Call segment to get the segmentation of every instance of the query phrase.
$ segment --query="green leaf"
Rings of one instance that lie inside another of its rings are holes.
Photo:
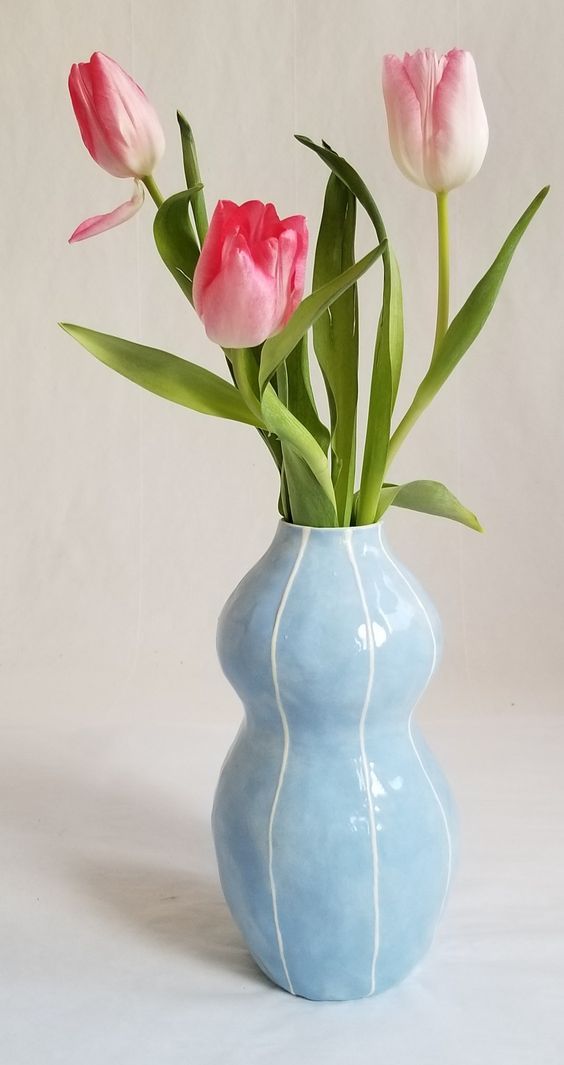
[[[302,135],[297,135],[296,139],[319,156],[351,192],[367,213],[373,224],[379,241],[387,240],[387,234],[383,219],[375,201],[366,184],[351,164],[326,144],[318,145],[310,139]],[[400,379],[403,355],[403,306],[401,282],[397,261],[389,243],[383,257],[385,278],[388,270],[389,259],[389,292],[384,293],[390,303],[387,326],[390,334],[388,345],[390,354],[392,381],[392,409],[395,404]]]
[[[353,499],[351,519],[351,525],[355,527],[358,523],[357,518],[360,493],[358,490],[353,493]]]
[[[358,309],[357,286],[353,285],[323,313],[313,327],[314,348],[324,377],[329,401],[331,421],[332,473],[340,525],[346,526],[350,523],[354,485],[356,450],[356,425],[358,394]],[[313,283],[314,290],[322,287],[354,263],[354,248],[356,221],[356,198],[335,174],[331,174],[328,181],[315,256]]]
[[[545,187],[536,196],[513,228],[492,265],[476,286],[462,308],[452,321],[439,347],[435,359],[420,386],[417,395],[429,402],[453,371],[482,329],[494,305],[502,283],[518,244],[549,191],[549,187]]]
[[[289,501],[287,480],[285,471],[281,463],[280,476],[280,490],[278,504],[278,510],[282,518],[291,523],[291,513]]]
[[[386,318],[383,310],[378,327],[370,392],[369,405],[359,498],[357,506],[357,524],[369,524],[376,520],[379,502],[387,461],[391,425],[392,407],[392,372]]]
[[[391,375],[391,407],[393,413],[400,381],[403,358],[404,344],[404,329],[403,298],[401,280],[398,263],[393,250],[389,248],[389,291],[385,289],[385,301],[387,301],[386,321],[388,334],[388,346]]]
[[[418,388],[411,405],[396,429],[391,439],[388,454],[388,464],[391,462],[408,433],[453,371],[478,335],[489,316],[514,253],[527,228],[549,191],[548,185],[540,191],[515,225],[490,268],[478,283],[459,312],[452,321],[437,350],[433,361]]]
[[[382,254],[385,248],[385,242],[367,254],[364,258],[330,282],[303,300],[281,332],[267,340],[263,346],[259,379],[262,393],[280,365],[293,350],[304,335],[329,306],[364,274]]]
[[[261,400],[262,413],[266,427],[277,436],[282,443],[283,451],[288,447],[304,461],[327,500],[326,509],[332,520],[324,520],[323,525],[337,525],[337,517],[334,492],[327,457],[313,436],[304,426],[288,409],[271,385],[267,385]],[[294,521],[300,521],[296,516],[296,508],[300,507],[299,489],[294,494],[290,484],[291,472],[284,463],[288,479],[288,486],[292,516]],[[297,485],[296,477],[293,482]]]
[[[285,518],[304,525],[321,526],[334,524],[335,514],[334,506],[305,460],[289,444],[282,444],[283,468],[281,472],[281,488],[279,509]],[[307,337],[306,335],[276,372],[276,389],[279,400],[311,434],[326,455],[329,444],[329,431],[319,420],[311,388],[307,350]],[[292,506],[297,516],[293,517]]]
[[[385,484],[382,489],[376,521],[381,518],[390,505],[397,506],[446,518],[459,522],[476,531],[483,532],[482,527],[477,517],[467,508],[441,483],[430,480],[418,480],[401,485]]]
[[[167,352],[135,343],[69,323],[60,323],[61,327],[100,361],[135,383],[155,394],[199,412],[256,426],[264,429],[265,425],[250,412],[237,389],[228,382],[204,368]]]
[[[374,520],[386,464],[392,414],[398,391],[403,355],[403,315],[401,282],[396,259],[388,243],[383,254],[384,276],[383,306],[377,336],[371,387],[360,493],[357,506],[359,519],[364,525]],[[316,153],[352,192],[367,212],[375,228],[379,241],[386,240],[386,232],[382,217],[374,200],[366,185],[354,168],[326,144],[318,145],[306,137],[298,135],[297,140]]]
[[[204,194],[201,179],[194,136],[190,124],[181,112],[177,110],[177,119],[180,129],[184,169],[188,189],[199,188],[192,202],[192,207],[196,228],[201,247],[203,243],[208,230],[208,221]]]
[[[258,384],[258,356],[256,349],[246,348],[225,348],[224,351],[233,374],[234,381],[248,408],[260,418],[260,396]]]
[[[258,431],[273,459],[277,467],[278,470],[282,475],[283,469],[282,448],[279,439],[267,430],[259,429]]]
[[[296,135],[297,140],[320,157],[350,190],[369,215],[377,234],[379,242],[384,241],[387,236],[382,217],[374,200],[368,188],[358,173],[347,160],[340,156],[326,144],[318,145],[309,138],[302,135]]]
[[[201,186],[197,186],[186,191],[181,192],[166,199],[156,213],[153,228],[155,242],[161,257],[186,296],[192,303],[192,283],[195,269],[199,256],[199,250],[189,215],[189,205]]]
[[[403,319],[402,296],[399,271],[392,251],[384,259],[384,280],[383,303],[377,334],[370,394],[358,510],[358,523],[369,523],[375,520],[387,462],[391,428],[391,421],[399,380],[403,355]]]
[[[228,367],[233,381],[247,407],[262,425],[262,414],[260,404],[260,394],[258,384],[258,369],[260,358],[260,347],[255,348],[223,349]],[[258,432],[269,451],[279,471],[282,475],[283,460],[281,443],[272,433],[265,429],[258,428]]]
[[[325,454],[327,454],[330,438],[329,429],[320,421],[311,384],[308,353],[308,338],[305,334],[276,373],[284,373],[284,385],[285,395],[279,393],[289,409],[313,436]]]
[[[287,444],[282,444],[285,476],[292,522],[303,525],[320,528],[335,527],[337,523],[335,508],[308,465],[298,452]]]

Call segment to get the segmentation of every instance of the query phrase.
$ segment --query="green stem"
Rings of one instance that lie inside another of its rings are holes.
[[[258,367],[251,351],[245,347],[238,349],[225,349],[226,354],[232,366],[236,385],[250,411],[263,421],[258,386]]]
[[[265,429],[258,428],[257,430],[267,447],[279,471],[281,471],[283,466],[282,450],[280,441]],[[238,368],[239,380],[232,359],[235,350],[235,357],[238,349],[223,349],[230,375],[235,386],[243,392],[247,391],[247,386],[243,381],[243,389],[240,388],[241,374],[241,364]],[[247,356],[250,354],[254,359],[256,368],[257,381],[258,379],[258,362],[260,358],[260,348],[258,349],[247,349]],[[251,390],[253,397],[251,410],[257,411],[254,402],[254,398],[256,394],[256,390]],[[262,420],[262,410],[260,410],[260,416]],[[246,378],[248,381],[248,372]]]
[[[404,440],[419,417],[430,401],[431,397],[427,398],[418,392],[415,397],[410,407],[398,425],[391,437],[389,442],[386,465],[386,469],[388,468]]]
[[[448,192],[438,192],[436,196],[437,200],[438,248],[438,289],[437,312],[435,338],[431,360],[431,365],[434,363],[449,325],[449,294],[450,284],[448,198]],[[393,433],[389,444],[386,465],[386,470],[392,461],[404,440],[423,411],[431,401],[432,396],[428,394],[425,388],[420,386],[411,405]]]
[[[434,344],[431,362],[435,360],[441,343],[449,325],[449,231],[448,208],[448,192],[438,192],[436,195],[437,201],[438,246],[438,294],[436,328]]]
[[[285,521],[291,522],[291,513],[287,480],[286,472],[283,465],[280,472],[280,487],[279,510]]]
[[[164,201],[164,198],[152,175],[148,175],[141,179],[146,188],[153,200],[158,210]]]

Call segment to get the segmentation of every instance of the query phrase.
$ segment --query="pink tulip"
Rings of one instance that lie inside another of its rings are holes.
[[[434,192],[446,192],[469,181],[481,168],[488,144],[488,123],[479,87],[476,68],[472,55],[466,51],[454,49],[439,58],[431,48],[404,55],[403,60],[394,55],[385,55],[383,63],[383,88],[391,148],[395,161],[404,174],[415,183]]]
[[[282,329],[300,302],[303,294],[308,240],[306,220],[301,214],[280,220],[274,206],[257,201],[248,201],[240,206],[228,200],[220,200],[216,206],[194,275],[193,286],[194,307],[204,324],[208,338],[226,348],[254,347]]]
[[[141,179],[150,176],[163,154],[165,145],[163,132],[157,113],[143,91],[115,61],[102,53],[95,52],[88,63],[74,64],[69,75],[69,88],[72,104],[84,143],[94,160],[104,169],[116,177]],[[143,204],[143,190],[138,184],[131,199],[107,215],[100,215],[81,224],[69,240],[73,242],[106,230],[132,217]]]

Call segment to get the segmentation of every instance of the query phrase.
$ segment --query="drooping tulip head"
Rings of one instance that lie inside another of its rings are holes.
[[[488,142],[488,123],[479,87],[474,59],[468,51],[454,49],[439,57],[433,49],[426,49],[404,55],[403,60],[394,55],[385,55],[383,62],[383,89],[391,149],[397,165],[408,178],[422,187],[437,192],[446,192],[467,182],[479,171],[486,153]]]
[[[82,223],[69,239],[73,242],[106,230],[128,219],[140,209],[144,196],[139,180],[151,175],[164,152],[164,134],[156,111],[139,86],[114,60],[100,52],[95,52],[89,62],[73,64],[69,77],[69,90],[74,111],[85,146],[98,164],[115,177],[136,179],[136,188],[131,199],[108,214],[95,216]]]
[[[308,233],[305,217],[300,215],[280,219],[273,205],[254,200],[238,205],[228,200],[220,200],[216,206],[194,275],[193,288],[194,306],[205,327],[208,337],[223,347],[232,348],[256,346],[282,329],[301,300],[303,294],[308,243]]]
[[[164,134],[156,111],[141,88],[114,60],[100,52],[95,52],[89,62],[73,64],[69,77],[69,88],[72,104],[85,146],[98,164],[114,176],[142,178],[152,173],[164,152]]]

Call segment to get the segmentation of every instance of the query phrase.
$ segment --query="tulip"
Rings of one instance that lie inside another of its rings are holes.
[[[85,146],[95,161],[104,169],[115,177],[136,179],[135,190],[131,199],[106,215],[101,215],[88,219],[77,228],[70,238],[71,243],[111,228],[132,217],[142,206],[144,193],[139,181],[145,182],[154,198],[160,197],[151,176],[164,151],[164,135],[157,113],[143,91],[115,61],[102,53],[98,52],[93,54],[89,62],[74,64],[69,75],[69,90],[74,111]]]
[[[413,182],[436,193],[438,233],[438,292],[435,337],[431,361],[437,359],[449,322],[449,273],[448,192],[470,180],[481,168],[488,144],[488,123],[479,87],[476,68],[472,55],[467,51],[455,49],[440,57],[431,48],[404,55],[403,61],[395,55],[385,55],[383,63],[383,89],[391,149],[398,167]]]
[[[395,161],[404,174],[417,184],[436,193],[449,191],[469,181],[480,170],[488,144],[488,123],[480,92],[476,68],[472,55],[467,51],[455,49],[440,57],[431,48],[404,55],[403,60],[394,55],[385,55],[383,63],[383,88],[391,148]]]
[[[308,240],[306,220],[301,214],[281,220],[272,204],[250,201],[239,205],[227,200],[220,200],[215,208],[196,268],[193,281],[193,297],[195,310],[202,320],[209,338],[225,348],[254,347],[281,330],[300,302],[303,294]]]

